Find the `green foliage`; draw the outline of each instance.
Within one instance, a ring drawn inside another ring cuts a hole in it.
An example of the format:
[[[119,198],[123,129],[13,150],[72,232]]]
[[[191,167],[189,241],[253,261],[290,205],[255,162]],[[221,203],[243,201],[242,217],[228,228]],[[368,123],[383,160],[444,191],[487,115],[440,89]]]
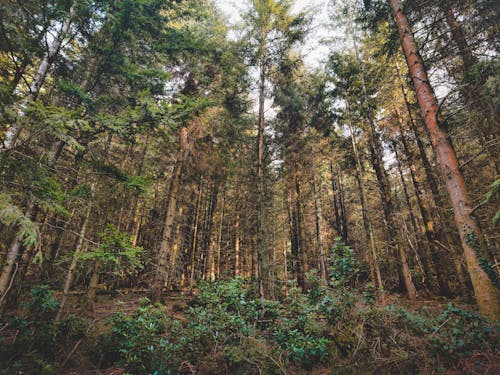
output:
[[[376,290],[375,286],[371,283],[368,283],[365,287],[365,289],[362,294],[363,294],[364,300],[366,304],[373,305],[376,300]]]
[[[348,246],[342,243],[340,238],[337,237],[331,251],[329,258],[329,269],[331,280],[334,285],[342,285],[346,283],[352,275],[355,270],[356,266],[356,262],[355,255],[352,249]]]
[[[476,254],[480,266],[489,277],[494,284],[500,289],[500,279],[495,269],[492,257],[490,255],[489,251],[484,243],[482,243],[474,232],[473,229],[467,226],[464,226],[465,238],[466,243],[471,246]]]
[[[128,372],[133,373],[151,374],[156,371],[163,371],[168,370],[175,371],[179,366],[181,344],[174,342],[178,331],[178,322],[168,319],[161,308],[150,304],[148,300],[144,300],[136,312],[131,317],[120,313],[112,317],[108,322],[111,327],[111,334],[102,336],[99,351],[106,355],[118,358],[118,362],[125,367]]]
[[[144,267],[141,257],[143,250],[141,247],[133,246],[130,234],[122,232],[112,224],[108,224],[105,231],[99,234],[100,240],[100,244],[96,250],[82,253],[79,256],[81,260],[88,260],[99,261],[103,264],[112,266],[115,272],[133,274]]]
[[[389,307],[389,310],[395,312],[397,316],[404,324],[408,328],[412,330],[414,334],[428,338],[427,346],[429,345],[431,352],[434,356],[455,359],[471,355],[476,351],[487,351],[496,346],[495,342],[499,339],[493,336],[495,332],[494,327],[490,326],[485,319],[478,314],[470,311],[461,309],[449,303],[438,316],[434,316],[425,308],[419,313],[408,312],[407,310],[393,306]]]
[[[29,248],[33,248],[38,244],[39,238],[39,230],[38,226],[25,216],[21,209],[12,203],[11,197],[5,194],[0,194],[0,224],[10,227],[17,227],[17,236],[22,239],[23,245]]]
[[[490,189],[486,195],[484,201],[485,204],[487,204],[500,200],[500,179],[496,179],[490,186]],[[498,210],[495,214],[492,220],[494,225],[497,225],[500,221],[500,210]]]
[[[0,336],[0,358],[5,359],[4,366],[0,370],[0,374],[24,373],[37,374],[53,374],[58,364],[69,352],[76,342],[84,336],[89,326],[89,321],[71,315],[59,323],[53,322],[59,305],[55,298],[54,294],[45,284],[31,290],[29,298],[24,304],[25,312],[23,317],[14,317],[6,327],[16,334],[13,342],[7,337]]]

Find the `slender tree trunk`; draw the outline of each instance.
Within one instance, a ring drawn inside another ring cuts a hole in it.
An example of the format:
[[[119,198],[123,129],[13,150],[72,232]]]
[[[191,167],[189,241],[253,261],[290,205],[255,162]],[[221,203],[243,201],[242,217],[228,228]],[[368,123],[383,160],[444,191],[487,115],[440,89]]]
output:
[[[429,132],[438,163],[444,176],[446,186],[454,211],[454,217],[460,236],[464,253],[479,309],[486,316],[493,320],[497,319],[500,314],[500,296],[488,274],[481,268],[479,261],[482,251],[482,235],[477,221],[472,215],[472,209],[464,179],[459,167],[455,152],[449,140],[446,130],[438,125],[438,105],[436,97],[430,84],[424,64],[417,47],[407,18],[400,0],[390,0],[389,2],[392,8],[396,25],[398,29],[403,49],[416,91],[418,101]]]
[[[365,231],[365,235],[368,243],[366,244],[368,256],[368,260],[370,267],[370,273],[373,284],[380,290],[382,290],[383,286],[378,260],[373,230],[371,222],[368,216],[368,204],[366,194],[363,183],[363,171],[358,148],[353,129],[349,123],[349,127],[352,145],[356,163],[356,177],[361,203],[363,223]]]
[[[168,204],[160,247],[157,256],[155,274],[149,290],[150,299],[154,302],[160,302],[162,295],[163,289],[166,283],[168,276],[167,266],[172,243],[172,239],[175,215],[177,208],[178,193],[180,185],[187,144],[187,131],[186,127],[182,127],[180,131],[179,148],[174,168],[170,187]]]
[[[102,266],[102,262],[97,259],[94,263],[91,277],[89,283],[87,294],[87,307],[89,311],[95,312],[96,293],[99,280],[99,274]]]
[[[193,234],[191,250],[190,275],[190,288],[192,288],[194,284],[196,267],[195,265],[196,261],[197,239],[198,235],[198,231],[199,219],[201,208],[201,201],[203,193],[203,177],[200,177],[196,207],[195,219],[193,225]]]
[[[265,107],[266,58],[265,30],[262,29],[260,40],[261,40],[259,55],[260,70],[259,75],[258,125],[257,148],[257,197],[256,201],[257,223],[257,277],[259,296],[262,304],[265,298],[265,294],[263,278],[264,272],[263,268],[264,258],[264,228],[263,223],[264,215],[263,211],[264,199],[264,176],[263,172],[264,154]]]
[[[321,203],[319,199],[320,193],[318,190],[316,172],[314,160],[312,166],[313,182],[313,188],[315,220],[316,237],[317,249],[319,257],[320,273],[321,279],[325,285],[327,281],[326,256],[324,251],[323,240],[322,228],[321,223]]]
[[[418,232],[419,232],[417,223],[413,212],[410,198],[406,182],[404,176],[399,154],[396,143],[393,141],[393,149],[395,153],[396,159],[396,163],[402,186],[406,204],[409,211],[410,221],[412,225],[415,237],[416,249],[417,254],[421,260],[424,273],[425,280],[432,280],[432,273],[428,255],[430,251],[429,247],[431,243],[428,241],[424,245],[420,240]]]
[[[4,264],[0,276],[0,312],[4,305],[9,291],[12,285],[15,275],[14,269],[18,269],[18,259],[22,245],[23,238],[19,236],[16,236],[13,241],[10,247]],[[29,220],[32,220],[35,214],[36,208],[35,204],[31,202],[24,216]]]
[[[234,254],[235,258],[234,263],[234,276],[236,277],[240,275],[240,211],[239,201],[238,203],[237,201],[235,209],[236,213],[234,228]]]
[[[213,278],[215,281],[215,278],[219,279],[220,277],[221,255],[222,237],[223,233],[222,232],[225,212],[226,190],[224,187],[222,199],[222,203],[220,219],[218,234],[217,247],[217,251],[216,268],[213,272]]]
[[[63,288],[62,295],[57,314],[55,320],[57,323],[61,319],[71,286],[73,282],[74,277],[79,258],[83,250],[84,246],[85,237],[93,205],[91,202],[87,207],[85,215],[79,234],[76,247],[72,257],[72,260],[66,276]],[[91,193],[93,194],[95,191],[96,183],[93,183],[91,187]]]
[[[216,236],[213,235],[214,219],[217,208],[218,197],[219,193],[219,181],[215,181],[211,190],[209,208],[208,219],[206,227],[205,237],[204,242],[204,247],[206,250],[207,255],[206,262],[204,269],[205,279],[212,281],[216,280],[215,279],[215,272],[214,274],[215,266],[215,244]]]
[[[395,259],[398,259],[398,252],[401,268],[398,267],[399,281],[403,280],[408,297],[412,300],[416,299],[416,291],[408,266],[406,254],[406,250],[398,239],[397,231],[395,225],[393,216],[394,210],[388,177],[383,165],[382,154],[382,146],[378,135],[376,131],[373,118],[369,115],[367,119],[369,126],[369,139],[368,144],[371,155],[371,162],[376,174],[382,205],[386,227],[387,240],[389,248],[395,253]],[[369,98],[366,87],[363,69],[360,69],[362,86],[365,105],[369,103]],[[358,63],[361,67],[361,62],[355,36],[353,42]]]
[[[343,234],[344,233],[343,226],[341,211],[341,204],[340,202],[341,198],[339,195],[338,182],[336,178],[332,162],[330,162],[331,181],[333,196],[333,206],[335,221],[334,229],[339,237],[342,237],[343,242],[345,242]]]

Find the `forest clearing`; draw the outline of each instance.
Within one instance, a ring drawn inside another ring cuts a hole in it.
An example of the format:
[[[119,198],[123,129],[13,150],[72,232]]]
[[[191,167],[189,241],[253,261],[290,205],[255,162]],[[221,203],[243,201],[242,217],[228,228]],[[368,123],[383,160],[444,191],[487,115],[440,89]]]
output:
[[[304,0],[1,0],[0,5],[0,375],[46,374],[159,375],[192,374],[500,374],[500,122],[499,3],[494,0]]]

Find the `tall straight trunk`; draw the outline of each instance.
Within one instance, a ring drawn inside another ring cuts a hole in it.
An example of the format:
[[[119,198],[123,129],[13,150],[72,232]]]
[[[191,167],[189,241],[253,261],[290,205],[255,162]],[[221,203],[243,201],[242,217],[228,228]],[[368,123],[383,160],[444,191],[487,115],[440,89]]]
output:
[[[177,210],[177,205],[178,195],[187,145],[187,128],[183,126],[180,130],[179,149],[176,156],[176,160],[171,181],[167,211],[163,228],[163,232],[159,249],[156,260],[156,268],[153,280],[150,287],[149,292],[150,299],[154,302],[160,302],[163,290],[168,277],[168,271],[167,267],[171,249],[175,215]]]
[[[344,225],[342,215],[342,211],[341,198],[339,190],[339,183],[336,178],[335,173],[332,162],[330,162],[331,181],[333,196],[333,207],[335,220],[334,225],[334,229],[339,237],[342,237],[342,240],[345,244],[346,240],[344,238]]]
[[[324,250],[322,229],[321,220],[321,203],[319,198],[320,192],[318,188],[316,172],[314,160],[313,161],[312,167],[313,181],[313,192],[314,204],[315,222],[316,236],[317,250],[319,257],[320,273],[321,279],[326,285],[327,279],[326,260],[326,256]]]
[[[299,273],[298,271],[299,265],[299,256],[300,248],[299,250],[300,243],[299,239],[300,233],[298,229],[298,222],[297,213],[295,207],[295,196],[294,189],[290,189],[288,201],[288,217],[290,234],[291,254],[291,270],[293,279],[297,280],[300,278],[298,277]]]
[[[259,61],[260,65],[259,80],[258,121],[257,152],[257,197],[256,202],[257,224],[257,277],[259,296],[262,304],[265,296],[263,277],[264,273],[263,267],[264,259],[264,228],[263,223],[264,215],[263,211],[264,199],[264,176],[263,172],[264,154],[265,108],[265,93],[266,71],[266,59],[265,30],[263,29],[260,37],[261,43],[259,54]]]
[[[356,178],[361,202],[362,216],[366,239],[366,244],[368,256],[368,260],[370,267],[370,273],[373,284],[380,290],[382,290],[383,286],[378,260],[377,253],[372,225],[368,215],[368,206],[366,194],[363,182],[363,170],[359,152],[353,129],[349,123],[349,127],[352,145],[356,163]]]
[[[175,226],[175,232],[173,236],[172,243],[172,249],[171,254],[169,258],[168,272],[167,281],[167,288],[171,289],[172,285],[174,285],[174,280],[176,273],[176,268],[179,251],[180,244],[181,240],[180,232],[182,224],[180,219],[183,214],[183,208],[182,206],[178,208],[177,216],[178,220]]]
[[[199,221],[200,213],[202,204],[201,203],[203,192],[203,177],[200,177],[195,212],[195,217],[192,230],[193,234],[191,249],[190,272],[190,282],[189,284],[192,289],[195,279],[195,274],[196,268],[195,264],[196,262],[196,258],[197,242]]]
[[[62,295],[57,314],[55,320],[57,323],[61,319],[71,286],[73,282],[77,265],[78,265],[79,257],[83,250],[85,237],[91,214],[93,205],[91,202],[87,207],[84,219],[81,226],[77,243],[75,250],[73,254],[71,263],[66,276],[63,288]],[[91,194],[95,193],[96,183],[93,183],[91,187]]]
[[[217,254],[216,252],[217,257],[215,266],[215,270],[212,271],[213,275],[213,279],[214,281],[217,276],[217,280],[220,276],[221,256],[221,252],[223,232],[223,227],[225,211],[226,194],[226,190],[224,187],[222,199],[222,204],[220,218],[219,228],[218,232],[217,249]]]
[[[473,55],[471,47],[467,41],[462,23],[455,17],[453,5],[447,4],[442,6],[442,10],[445,14],[446,23],[450,29],[451,38],[458,49],[459,55],[462,61],[462,82],[459,82],[461,95],[465,100],[470,109],[479,117],[476,121],[476,134],[478,133],[479,138],[484,142],[483,147],[489,156],[489,160],[493,162],[496,173],[499,174],[499,158],[500,154],[498,148],[492,147],[489,143],[500,137],[500,119],[498,111],[493,110],[490,116],[485,109],[484,100],[487,100],[482,92],[483,84],[466,82],[463,78],[472,68],[477,62],[477,58]]]
[[[284,274],[284,278],[285,296],[289,295],[288,294],[288,261],[287,257],[288,251],[288,243],[286,233],[286,227],[285,223],[283,223],[282,230],[283,262]],[[282,210],[284,213],[285,207],[285,199],[282,199]]]
[[[376,175],[385,221],[388,246],[394,253],[396,259],[399,257],[400,268],[398,268],[399,279],[403,281],[408,297],[412,300],[416,299],[416,291],[409,268],[406,255],[406,250],[403,245],[399,240],[394,220],[394,208],[391,196],[390,186],[388,177],[383,165],[382,154],[382,146],[378,135],[375,129],[375,124],[372,116],[368,114],[367,119],[369,126],[369,139],[368,144],[371,155],[371,162]],[[366,105],[370,103],[365,81],[363,69],[360,69],[363,94],[363,99]],[[361,61],[355,37],[354,36],[353,41],[357,62],[361,67]]]
[[[337,174],[338,198],[340,209],[340,215],[342,226],[342,234],[341,236],[344,243],[347,244],[349,243],[348,225],[347,220],[347,214],[346,210],[345,201],[344,185],[342,177],[342,174],[338,169]]]
[[[424,273],[425,280],[429,280],[432,281],[432,272],[430,263],[428,255],[430,252],[430,242],[422,243],[419,234],[419,228],[413,211],[406,181],[404,177],[403,169],[401,164],[399,152],[398,152],[396,143],[393,141],[393,149],[395,153],[396,163],[402,186],[405,200],[408,210],[410,219],[413,229],[415,237],[416,248],[416,252],[418,256],[422,262],[422,266]]]
[[[215,249],[215,241],[216,236],[213,235],[214,220],[215,214],[217,207],[219,191],[219,181],[214,182],[211,190],[209,208],[206,227],[205,230],[205,238],[203,242],[204,249],[207,255],[204,270],[205,279],[212,281],[215,279],[215,274],[212,273],[215,267],[215,259],[214,255]]]
[[[399,114],[397,112],[399,128],[403,147],[409,167],[410,174],[413,185],[415,189],[415,194],[419,210],[423,223],[423,229],[436,273],[439,289],[439,294],[445,296],[450,296],[452,293],[449,285],[447,276],[451,273],[448,260],[451,254],[444,249],[448,243],[446,235],[443,232],[443,228],[438,215],[433,215],[429,212],[429,208],[424,206],[422,194],[422,189],[419,182],[416,177],[415,166],[413,162],[414,158],[408,144],[403,126],[400,120]],[[457,277],[461,285],[465,285],[462,274],[460,264],[455,264],[457,271]],[[440,238],[446,245],[438,244]]]
[[[295,203],[296,217],[297,215],[296,225],[297,225],[296,229],[298,236],[298,254],[297,277],[298,284],[302,289],[305,293],[308,287],[306,279],[306,274],[309,270],[309,265],[308,258],[307,249],[305,245],[304,224],[304,217],[302,203],[302,196],[300,182],[296,175],[295,180],[295,192],[296,196]]]
[[[401,1],[397,0],[389,0],[391,6],[403,49],[417,95],[418,102],[427,126],[436,157],[445,181],[446,186],[454,211],[454,216],[464,252],[477,303],[481,313],[493,320],[497,319],[500,314],[500,296],[489,276],[479,263],[483,245],[482,236],[477,220],[472,216],[472,209],[465,181],[459,167],[456,155],[445,129],[438,125],[438,103],[418,49]]]
[[[236,277],[240,275],[240,214],[239,209],[240,211],[240,205],[238,200],[236,203],[235,211],[236,211],[235,215],[234,232],[234,276]]]

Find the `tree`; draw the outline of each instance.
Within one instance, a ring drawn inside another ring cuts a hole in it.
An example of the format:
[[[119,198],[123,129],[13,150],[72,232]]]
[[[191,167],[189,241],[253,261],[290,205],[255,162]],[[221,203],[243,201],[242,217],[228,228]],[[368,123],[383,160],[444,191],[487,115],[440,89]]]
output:
[[[484,251],[482,235],[477,222],[473,216],[472,207],[468,195],[467,187],[458,163],[456,155],[448,137],[446,130],[438,121],[439,115],[439,106],[422,59],[420,55],[401,1],[397,0],[390,0],[390,4],[401,41],[402,46],[415,89],[420,107],[431,138],[432,143],[446,186],[454,211],[455,222],[459,232],[464,253],[479,308],[483,314],[494,321],[500,314],[500,297],[492,281],[488,275],[489,270],[481,268],[480,261]]]
[[[264,280],[263,275],[268,271],[264,269],[264,262],[267,255],[264,245],[264,238],[265,232],[264,225],[265,188],[264,173],[265,167],[264,163],[265,143],[265,101],[267,96],[266,83],[269,79],[272,69],[281,60],[287,57],[288,50],[304,36],[304,28],[306,21],[304,13],[294,16],[290,14],[292,2],[288,0],[252,0],[250,9],[245,17],[248,29],[248,33],[252,62],[259,69],[258,88],[258,108],[256,174],[256,183],[257,187],[256,198],[256,211],[258,274],[259,293],[262,302],[270,287],[268,280]]]

